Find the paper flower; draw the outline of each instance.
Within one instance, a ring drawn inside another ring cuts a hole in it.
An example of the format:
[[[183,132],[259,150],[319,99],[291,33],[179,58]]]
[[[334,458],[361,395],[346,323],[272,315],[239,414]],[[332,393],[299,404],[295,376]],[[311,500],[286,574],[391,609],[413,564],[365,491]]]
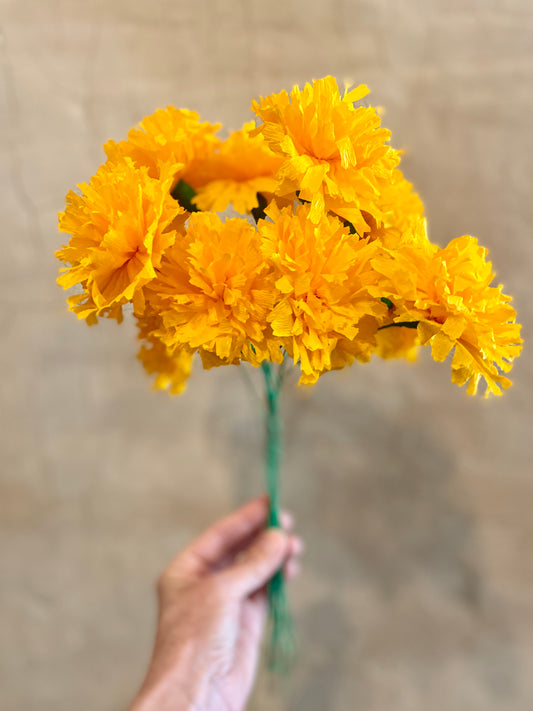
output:
[[[285,158],[278,172],[280,195],[298,191],[301,199],[311,202],[310,219],[316,225],[324,212],[332,212],[349,221],[360,236],[370,228],[362,213],[367,213],[379,224],[384,217],[379,205],[380,190],[391,178],[392,172],[400,160],[398,152],[386,144],[390,137],[390,132],[380,127],[381,119],[374,107],[354,107],[353,103],[362,99],[369,91],[365,85],[361,85],[340,95],[336,80],[331,76],[305,85],[304,91],[295,86],[289,95],[284,91],[253,102],[252,109],[263,122],[258,129],[273,152]]]
[[[257,223],[262,240],[262,251],[267,261],[272,264],[274,284],[279,294],[267,318],[274,336],[294,361],[300,363],[302,373],[300,383],[315,383],[321,373],[331,370],[331,355],[340,339],[361,340],[358,324],[362,317],[374,317],[376,332],[379,325],[378,320],[386,311],[384,304],[370,296],[366,286],[376,283],[377,273],[371,268],[371,259],[376,253],[375,247],[356,237],[338,218],[323,215],[317,225],[310,220],[310,205],[301,205],[294,211],[288,207],[280,211],[274,204],[265,212],[268,218]]]
[[[492,264],[486,260],[487,250],[479,246],[475,237],[463,236],[452,240],[443,250],[428,242],[405,242],[394,251],[384,252],[374,263],[376,269],[387,278],[382,284],[382,292],[397,306],[393,322],[416,324],[420,343],[430,345],[434,360],[443,361],[454,348],[452,364],[452,381],[459,385],[468,384],[467,392],[475,395],[481,378],[487,382],[487,393],[499,394],[512,383],[501,373],[510,371],[513,358],[520,353],[520,326],[515,323],[516,313],[509,303],[510,297],[503,294],[501,286],[495,287],[490,285],[493,279]]]
[[[183,177],[197,192],[192,201],[196,208],[203,211],[222,212],[231,204],[236,211],[242,214],[249,213],[258,206],[258,194],[273,194],[277,186],[275,174],[283,160],[269,149],[261,135],[251,136],[251,131],[256,127],[253,121],[245,124],[242,129],[234,132],[216,148],[215,152],[202,160],[197,159]]]
[[[167,250],[157,277],[150,286],[148,298],[150,309],[159,314],[162,321],[156,333],[166,346],[186,346],[193,350],[212,353],[220,364],[237,362],[242,359],[258,365],[265,359],[281,359],[279,346],[268,343],[266,321],[274,305],[277,294],[269,266],[261,253],[259,233],[245,220],[239,218],[227,219],[224,223],[214,213],[195,213],[190,216],[187,232]]]
[[[173,173],[175,179],[192,165],[195,160],[202,160],[213,153],[221,140],[214,135],[221,126],[205,122],[201,123],[196,112],[170,106],[165,109],[159,109],[141,121],[139,126],[130,130],[126,141],[117,143],[111,140],[105,144],[104,149],[110,162],[120,162],[125,158],[130,158],[136,166],[146,167],[151,178],[158,178],[163,174]]]
[[[80,185],[81,196],[72,191],[67,196],[67,208],[59,217],[59,230],[72,234],[69,243],[56,253],[58,259],[71,265],[62,271],[57,283],[66,288],[80,284],[84,293],[69,297],[69,307],[81,318],[85,318],[90,323],[95,323],[98,315],[107,315],[122,320],[122,305],[132,301],[136,311],[142,313],[144,306],[144,286],[154,278],[165,251],[175,240],[176,232],[173,228],[175,221],[185,210],[169,195],[174,176],[164,171],[157,179],[149,177],[147,167],[136,168],[130,159],[126,158],[122,162],[103,164],[89,183]]]

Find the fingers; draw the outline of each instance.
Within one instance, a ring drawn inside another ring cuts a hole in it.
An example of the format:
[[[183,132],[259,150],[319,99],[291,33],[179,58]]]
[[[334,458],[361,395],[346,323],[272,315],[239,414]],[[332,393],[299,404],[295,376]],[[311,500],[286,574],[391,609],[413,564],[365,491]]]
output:
[[[301,569],[299,557],[304,551],[304,545],[302,539],[295,536],[290,536],[290,549],[289,556],[283,568],[284,575],[288,580],[292,580],[298,576]]]
[[[289,531],[293,529],[294,523],[294,519],[292,513],[288,511],[282,510],[280,516],[280,520],[281,526],[285,531]]]
[[[262,526],[255,530],[248,536],[240,540],[235,546],[230,548],[211,568],[213,572],[226,568],[234,563],[237,558],[247,550],[261,532],[266,528]],[[294,523],[292,514],[283,510],[280,514],[280,521],[282,529],[287,532],[290,532]]]
[[[209,528],[184,550],[180,558],[181,563],[200,572],[214,568],[227,556],[232,554],[263,529],[266,524],[269,508],[268,498],[264,495],[251,501],[233,513],[219,521]]]
[[[283,565],[291,553],[292,540],[290,536],[279,528],[268,528],[259,535],[241,558],[231,567],[222,573],[228,587],[238,596],[247,596],[264,586]]]

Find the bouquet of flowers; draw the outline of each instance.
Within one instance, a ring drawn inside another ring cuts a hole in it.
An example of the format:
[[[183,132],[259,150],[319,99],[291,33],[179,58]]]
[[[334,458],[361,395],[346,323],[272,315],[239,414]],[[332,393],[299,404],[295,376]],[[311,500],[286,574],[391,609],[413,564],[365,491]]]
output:
[[[299,384],[314,384],[322,374],[377,356],[415,359],[420,346],[429,345],[434,359],[443,362],[451,352],[452,381],[474,395],[483,382],[486,395],[498,395],[511,384],[506,375],[522,346],[515,312],[501,286],[492,286],[493,274],[486,250],[471,236],[457,237],[442,248],[429,242],[421,201],[399,168],[400,152],[389,145],[390,132],[381,126],[379,110],[362,102],[369,90],[363,85],[341,91],[334,77],[328,77],[252,102],[256,118],[222,140],[217,135],[220,126],[201,121],[197,113],[168,106],[147,117],[120,142],[109,141],[104,147],[107,159],[89,182],[68,193],[66,209],[59,217],[59,229],[71,238],[55,255],[65,264],[57,282],[66,289],[78,287],[68,299],[69,309],[92,326],[101,316],[122,321],[125,304],[131,304],[141,343],[138,357],[158,388],[177,394],[183,390],[197,352],[204,368],[245,363],[262,369],[265,385],[267,487],[271,504],[270,525],[278,525],[281,428],[278,399],[285,369],[290,361],[300,370]],[[270,584],[273,663],[291,655],[291,636],[282,577],[279,573]],[[230,207],[238,216],[219,217]]]

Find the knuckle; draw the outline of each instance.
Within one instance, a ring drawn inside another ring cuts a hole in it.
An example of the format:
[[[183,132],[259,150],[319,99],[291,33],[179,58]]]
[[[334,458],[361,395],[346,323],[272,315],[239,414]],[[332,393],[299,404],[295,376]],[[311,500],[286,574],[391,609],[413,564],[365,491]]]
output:
[[[179,570],[177,570],[175,566],[169,566],[161,573],[157,579],[156,584],[156,588],[159,594],[163,594],[169,590],[175,588],[177,583],[180,579]]]
[[[166,570],[159,575],[156,581],[156,590],[159,596],[163,595],[166,590],[168,586],[168,574]]]

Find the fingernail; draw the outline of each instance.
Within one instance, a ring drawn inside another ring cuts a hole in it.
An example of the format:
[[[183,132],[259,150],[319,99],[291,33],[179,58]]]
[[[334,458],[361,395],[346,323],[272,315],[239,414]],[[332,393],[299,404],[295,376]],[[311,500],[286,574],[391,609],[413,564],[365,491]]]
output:
[[[304,552],[305,548],[305,544],[302,538],[298,536],[291,536],[291,553],[294,555],[300,555]]]
[[[298,576],[301,571],[301,567],[298,561],[294,559],[290,559],[285,566],[284,571],[285,576],[290,580]]]
[[[280,515],[280,518],[283,529],[288,530],[292,529],[294,522],[294,518],[292,513],[286,510],[283,510]]]

